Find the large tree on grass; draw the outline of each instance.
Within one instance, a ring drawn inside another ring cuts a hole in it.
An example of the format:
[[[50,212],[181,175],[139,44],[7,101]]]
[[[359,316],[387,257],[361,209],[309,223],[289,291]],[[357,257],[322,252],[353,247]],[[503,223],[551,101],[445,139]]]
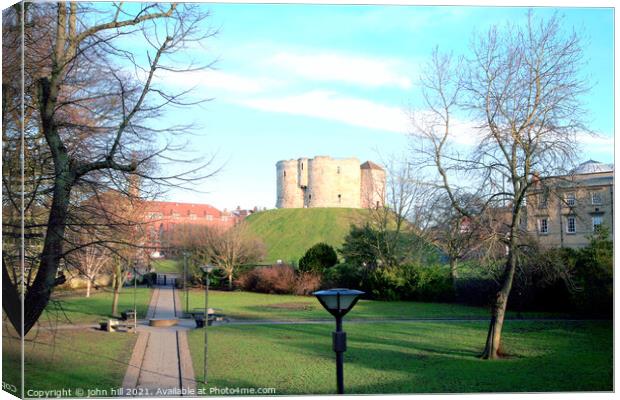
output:
[[[579,36],[574,32],[563,32],[560,18],[555,16],[547,20],[538,19],[530,12],[522,25],[492,26],[486,34],[475,36],[471,48],[471,56],[457,63],[449,56],[435,52],[421,81],[425,101],[424,109],[413,113],[414,135],[420,162],[435,168],[438,174],[437,185],[445,190],[453,207],[464,217],[477,218],[459,199],[458,193],[475,189],[475,195],[485,201],[481,211],[504,208],[507,213],[500,238],[506,248],[505,262],[499,290],[492,308],[492,317],[482,358],[493,359],[501,356],[500,345],[505,313],[515,274],[523,235],[522,226],[524,203],[537,171],[550,175],[563,175],[576,158],[576,134],[586,131],[583,122],[584,112],[580,97],[587,89],[580,72],[583,61]],[[456,135],[468,135],[474,144],[469,151],[455,142]],[[465,117],[474,121],[468,131],[462,133]]]
[[[161,81],[162,73],[171,74],[201,67],[187,58],[173,58],[174,54],[213,34],[202,26],[207,15],[198,4],[102,3],[60,3],[24,3],[5,12],[3,22],[3,54],[13,55],[12,59],[3,57],[3,73],[11,84],[3,87],[3,107],[15,121],[3,128],[3,147],[15,150],[16,155],[3,162],[14,173],[12,177],[3,174],[3,205],[12,205],[12,216],[30,216],[21,227],[15,217],[2,234],[22,242],[29,254],[19,255],[19,245],[11,246],[15,254],[3,252],[3,309],[17,332],[25,334],[32,328],[47,305],[54,287],[63,280],[59,270],[68,255],[77,248],[68,240],[70,231],[79,231],[84,225],[95,229],[99,222],[80,211],[84,204],[103,193],[114,191],[131,197],[127,182],[130,177],[140,177],[144,191],[155,191],[166,185],[178,186],[207,175],[201,171],[207,163],[174,155],[184,148],[178,137],[191,129],[191,120],[186,124],[164,125],[161,119],[167,109],[180,107],[197,102],[186,97],[187,92],[173,92]],[[24,39],[24,107],[21,113],[21,85],[9,76],[12,67],[21,65],[20,50],[22,34]],[[186,171],[166,174],[172,162],[194,162]],[[25,175],[19,174],[20,156],[24,159]],[[94,236],[92,246],[105,241]]]

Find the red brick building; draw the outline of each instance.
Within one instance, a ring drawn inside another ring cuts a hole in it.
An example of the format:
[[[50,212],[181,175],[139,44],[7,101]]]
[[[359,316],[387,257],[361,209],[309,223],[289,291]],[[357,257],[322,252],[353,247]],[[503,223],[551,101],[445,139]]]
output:
[[[242,219],[238,215],[225,211],[221,211],[207,204],[186,203],[158,201],[144,201],[144,215],[146,226],[147,246],[152,248],[152,256],[156,258],[162,256],[162,239],[166,233],[171,231],[175,225],[185,224],[210,226],[224,228],[228,228],[233,226]]]

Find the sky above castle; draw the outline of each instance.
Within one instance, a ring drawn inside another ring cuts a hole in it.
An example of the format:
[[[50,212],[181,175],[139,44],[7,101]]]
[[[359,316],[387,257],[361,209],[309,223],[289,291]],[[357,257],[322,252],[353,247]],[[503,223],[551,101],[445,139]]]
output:
[[[179,88],[194,86],[198,96],[213,98],[209,103],[172,112],[167,118],[172,122],[181,120],[195,124],[198,135],[190,138],[192,154],[214,156],[212,167],[222,169],[198,187],[203,193],[175,190],[168,193],[167,200],[208,203],[220,208],[274,207],[276,199],[276,161],[283,159],[328,155],[334,157],[357,157],[361,163],[369,159],[379,163],[395,155],[406,155],[410,143],[407,110],[420,104],[420,93],[417,82],[420,71],[435,46],[455,54],[467,54],[470,39],[475,31],[484,32],[490,25],[524,21],[527,9],[515,7],[334,6],[330,5],[204,4],[213,13],[209,23],[220,32],[207,41],[204,48],[195,48],[193,56],[205,61],[216,61],[212,69],[165,77],[166,83]],[[589,110],[590,128],[602,136],[596,138],[581,136],[582,161],[593,159],[603,162],[613,162],[613,11],[609,8],[541,8],[535,10],[536,15],[548,17],[558,10],[566,28],[582,33],[586,62],[583,72],[593,88],[584,99]],[[459,139],[465,147],[472,143],[466,135]]]

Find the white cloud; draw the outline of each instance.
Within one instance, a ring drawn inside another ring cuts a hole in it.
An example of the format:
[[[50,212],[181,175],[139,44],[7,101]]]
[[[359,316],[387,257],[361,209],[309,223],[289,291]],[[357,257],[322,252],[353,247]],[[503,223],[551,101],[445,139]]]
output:
[[[342,96],[330,91],[316,90],[297,95],[269,98],[257,98],[241,101],[240,104],[264,111],[286,113],[314,117],[342,122],[351,125],[400,133],[406,133],[409,129],[409,120],[401,108],[388,106],[363,99]]]
[[[583,155],[584,159],[588,159],[589,158],[604,162],[608,162],[608,160],[613,160],[614,152],[614,138],[612,137],[600,134],[592,134],[581,132],[576,135],[576,139]]]
[[[585,145],[598,146],[604,147],[613,148],[614,142],[614,138],[612,137],[602,135],[598,134],[592,134],[581,132],[576,135],[576,140],[580,143]]]
[[[157,73],[156,78],[161,82],[179,87],[186,88],[197,86],[204,90],[224,90],[229,92],[244,93],[257,93],[278,85],[277,80],[264,77],[248,77],[237,74],[224,72],[217,70],[208,69],[204,70],[177,73],[163,70]]]
[[[268,62],[268,64],[303,78],[316,81],[335,81],[367,87],[377,87],[388,86],[409,89],[413,84],[407,75],[398,72],[405,67],[401,61],[393,59],[384,59],[335,53],[309,53],[305,54],[289,52],[278,52]]]

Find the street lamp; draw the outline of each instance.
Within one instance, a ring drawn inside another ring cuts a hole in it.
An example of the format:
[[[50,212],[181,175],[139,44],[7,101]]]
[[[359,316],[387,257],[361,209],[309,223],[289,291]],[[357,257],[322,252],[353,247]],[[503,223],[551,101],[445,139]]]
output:
[[[336,373],[338,394],[344,394],[343,368],[344,356],[346,349],[346,334],[342,329],[342,319],[354,306],[364,292],[357,290],[336,288],[334,289],[322,290],[313,293],[317,298],[324,308],[334,316],[336,320],[336,331],[332,333],[333,343],[333,349],[336,354]]]
[[[210,281],[209,276],[210,273],[218,267],[208,264],[201,267],[201,268],[205,274],[205,292],[204,315],[204,363],[203,367],[204,371],[204,377],[203,382],[206,386],[207,382],[208,362],[208,355],[207,351],[208,347],[208,316],[208,301],[209,285]]]
[[[189,304],[188,287],[187,283],[188,275],[188,267],[187,258],[190,254],[186,251],[182,251],[183,259],[183,287],[185,294],[185,313],[188,314],[189,312]]]
[[[137,294],[137,278],[138,276],[137,271],[137,267],[138,261],[134,259],[133,264],[134,284],[133,303],[134,325],[134,335],[137,331],[137,302],[136,298]]]

